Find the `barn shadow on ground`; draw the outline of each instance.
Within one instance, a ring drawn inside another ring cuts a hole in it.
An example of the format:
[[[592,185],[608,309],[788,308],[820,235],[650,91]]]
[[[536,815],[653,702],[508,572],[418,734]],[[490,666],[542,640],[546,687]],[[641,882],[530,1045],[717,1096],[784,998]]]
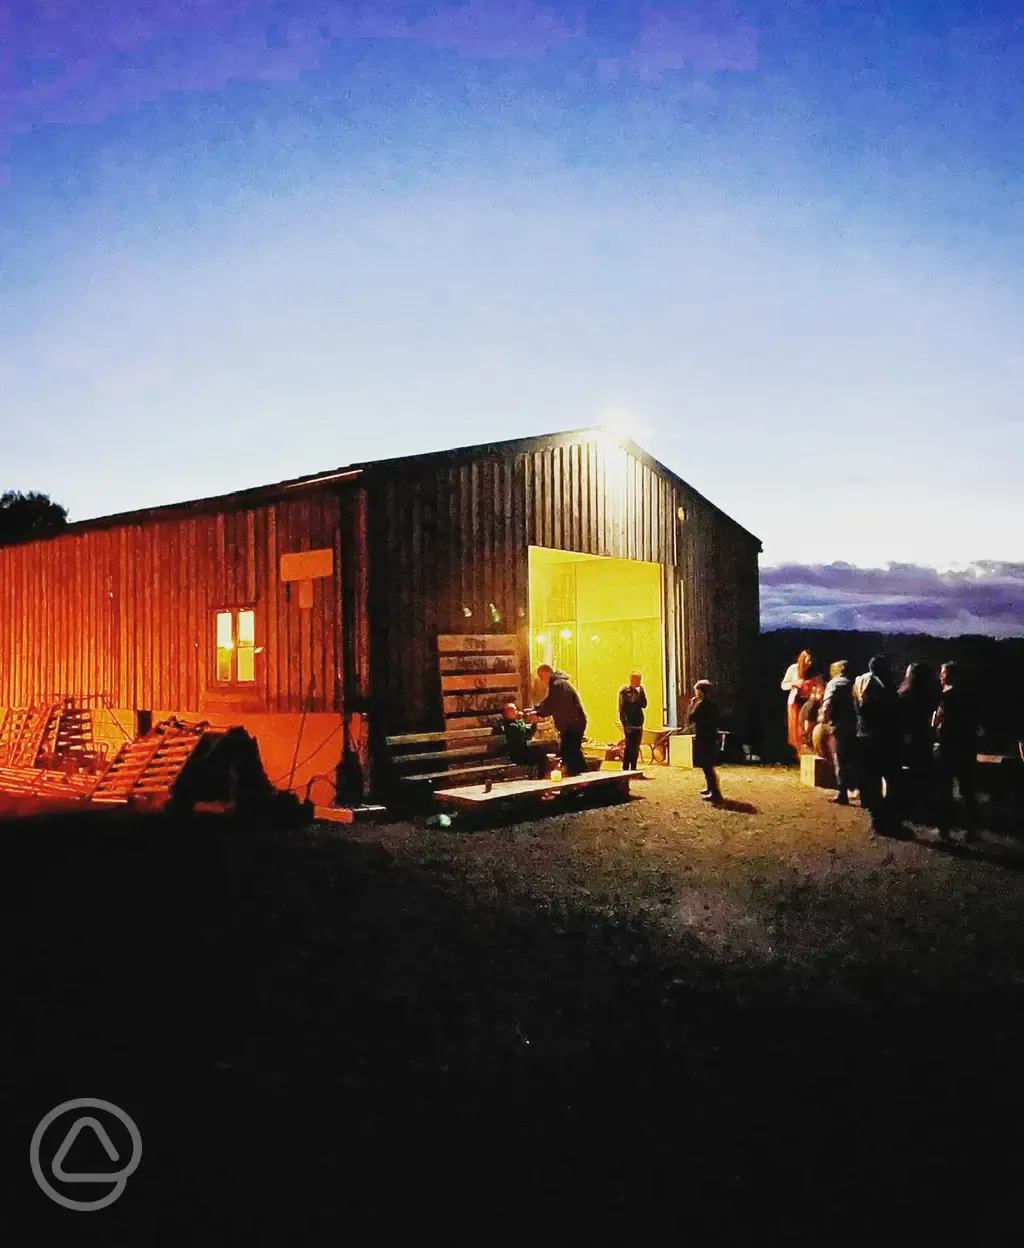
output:
[[[906,969],[880,946],[865,963],[859,986],[875,1005],[850,1007],[782,963],[726,964],[699,937],[579,891],[554,893],[540,868],[532,879],[469,878],[454,851],[406,860],[368,837],[254,827],[213,818],[188,821],[82,817],[0,823],[5,859],[1,984],[17,1028],[4,1046],[5,1101],[12,1138],[27,1141],[43,1112],[73,1096],[105,1096],[137,1117],[146,1161],[100,1227],[82,1227],[82,1243],[224,1242],[225,1230],[251,1244],[318,1243],[336,1229],[379,1236],[413,1221],[426,1241],[506,1243],[529,1231],[541,1242],[637,1242],[679,1225],[707,1244],[867,1230],[881,1217],[912,1217],[918,1232],[972,1226],[974,1239],[1016,1214],[1010,1151],[978,1149],[978,1139],[1011,1138],[1023,1107],[1014,1072],[1022,1032],[1013,994],[992,994],[981,1004],[955,981],[915,994],[886,978]],[[834,885],[817,896],[842,926],[857,918]],[[37,1198],[30,1208],[41,1238],[61,1212]],[[965,1185],[984,1177],[985,1206],[962,1200]],[[774,915],[790,894],[762,899]]]

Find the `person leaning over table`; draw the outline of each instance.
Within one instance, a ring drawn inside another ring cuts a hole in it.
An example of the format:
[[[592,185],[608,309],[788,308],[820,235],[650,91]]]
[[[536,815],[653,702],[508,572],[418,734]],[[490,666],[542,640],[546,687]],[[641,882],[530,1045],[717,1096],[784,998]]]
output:
[[[525,714],[528,722],[535,722],[537,718],[551,717],[560,739],[559,753],[562,761],[564,773],[567,777],[582,775],[587,771],[586,761],[582,752],[582,744],[587,724],[587,717],[578,694],[565,672],[555,670],[550,664],[541,664],[537,670],[537,678],[545,692],[545,698]]]

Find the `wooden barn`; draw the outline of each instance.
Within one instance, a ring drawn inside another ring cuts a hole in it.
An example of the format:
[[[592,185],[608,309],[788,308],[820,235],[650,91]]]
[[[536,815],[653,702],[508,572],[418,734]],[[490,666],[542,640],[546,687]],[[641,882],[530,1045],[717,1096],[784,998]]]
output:
[[[737,727],[751,679],[759,630],[758,540],[634,444],[597,429],[364,464],[225,496],[73,524],[53,538],[0,548],[0,712],[70,699],[91,709],[91,732],[108,752],[165,717],[244,727],[257,738],[270,780],[322,802],[360,800],[372,792],[387,736],[485,721],[510,697],[530,701],[532,668],[544,660],[568,671],[581,691],[596,740],[617,740],[616,692],[634,666],[644,670],[650,726],[679,725],[693,681],[709,677]]]

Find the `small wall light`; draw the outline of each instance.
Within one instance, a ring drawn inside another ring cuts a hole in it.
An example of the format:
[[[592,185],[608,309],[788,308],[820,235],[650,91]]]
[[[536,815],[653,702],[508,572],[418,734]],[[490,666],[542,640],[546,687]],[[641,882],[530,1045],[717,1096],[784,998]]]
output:
[[[471,609],[467,605],[462,607],[464,617],[469,618],[471,617],[473,613]]]
[[[685,522],[686,518],[686,510],[683,506],[679,506],[677,510],[677,515],[680,522]]]
[[[561,639],[566,640],[570,640],[572,636],[572,631],[567,628],[560,631],[560,635]]]

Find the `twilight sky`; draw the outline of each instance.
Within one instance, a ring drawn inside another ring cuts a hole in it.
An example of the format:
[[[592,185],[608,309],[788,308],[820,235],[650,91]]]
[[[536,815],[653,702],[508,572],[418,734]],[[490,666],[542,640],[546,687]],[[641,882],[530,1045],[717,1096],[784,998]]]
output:
[[[43,489],[81,518],[247,486],[359,460],[619,420],[640,442],[765,541],[765,625],[806,618],[817,626],[885,626],[1023,633],[1024,443],[1024,20],[1003,3],[894,3],[582,4],[196,0],[8,0],[0,13],[0,488]]]

